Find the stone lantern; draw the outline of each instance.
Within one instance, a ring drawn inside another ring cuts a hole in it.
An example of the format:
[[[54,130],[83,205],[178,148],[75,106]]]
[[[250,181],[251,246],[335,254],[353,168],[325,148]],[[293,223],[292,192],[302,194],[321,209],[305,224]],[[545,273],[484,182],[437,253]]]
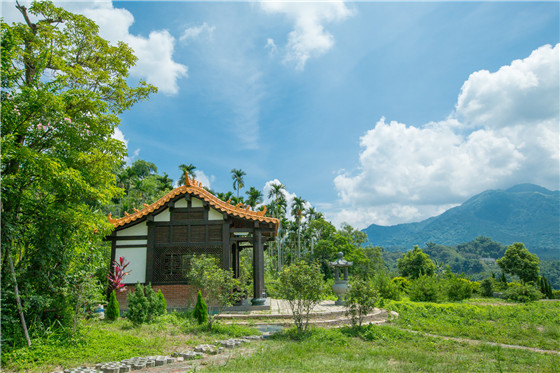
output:
[[[337,296],[338,298],[335,303],[337,305],[345,305],[344,297],[349,290],[348,279],[348,268],[354,264],[348,261],[343,258],[343,252],[337,253],[338,259],[329,263],[334,267],[335,275],[335,283],[333,286],[333,291]],[[340,271],[341,267],[343,270],[343,280],[340,279]]]

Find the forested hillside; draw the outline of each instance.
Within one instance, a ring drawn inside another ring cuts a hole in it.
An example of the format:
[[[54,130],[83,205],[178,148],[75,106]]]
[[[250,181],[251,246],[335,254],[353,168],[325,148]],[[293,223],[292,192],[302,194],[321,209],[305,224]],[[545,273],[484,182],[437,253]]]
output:
[[[424,246],[431,242],[452,246],[471,241],[480,236],[490,237],[506,245],[521,241],[533,252],[541,258],[558,258],[560,237],[560,193],[533,184],[521,184],[506,190],[489,190],[475,196],[465,202],[461,205],[451,209],[440,215],[420,222],[390,226],[371,225],[364,230],[370,242],[377,246],[381,246],[389,250],[407,251],[415,245]],[[473,252],[466,252],[469,256]]]

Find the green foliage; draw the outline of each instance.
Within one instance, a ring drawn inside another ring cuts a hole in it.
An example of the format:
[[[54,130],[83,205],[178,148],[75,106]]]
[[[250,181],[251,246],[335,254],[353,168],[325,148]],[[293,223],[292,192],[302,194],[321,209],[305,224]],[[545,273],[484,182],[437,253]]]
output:
[[[32,3],[29,9],[20,5],[21,22],[1,25],[2,53],[1,111],[2,125],[1,141],[2,207],[1,231],[2,293],[13,287],[7,263],[8,256],[13,260],[25,315],[29,325],[47,325],[58,319],[63,325],[76,324],[77,315],[81,316],[91,300],[96,300],[102,295],[97,275],[110,251],[101,240],[112,228],[100,208],[121,192],[115,185],[114,170],[126,153],[125,145],[111,136],[120,122],[119,115],[133,106],[137,101],[146,99],[155,88],[141,82],[137,88],[127,84],[128,72],[137,59],[125,43],[112,45],[98,35],[98,28],[94,22],[81,15],[73,14],[46,1]],[[16,299],[8,294],[2,305],[2,309],[11,309]],[[10,330],[2,319],[2,339],[10,338]]]
[[[200,324],[206,323],[208,320],[208,312],[206,303],[203,298],[200,289],[198,292],[196,305],[195,306],[193,315],[196,320]]]
[[[485,279],[481,282],[481,295],[487,297],[492,297],[494,292],[495,280],[490,277]]]
[[[153,321],[154,317],[163,315],[166,311],[166,303],[162,293],[158,291],[161,296],[157,295],[150,284],[144,285],[137,283],[134,292],[127,293],[128,301],[128,311],[125,316],[135,325],[139,325],[143,323],[149,323]]]
[[[462,278],[455,276],[450,276],[445,280],[446,284],[445,285],[446,289],[447,297],[450,301],[459,301],[470,298],[473,292],[473,287],[472,283],[468,279]]]
[[[350,316],[352,325],[357,326],[355,325],[361,326],[365,316],[373,310],[380,300],[380,295],[371,281],[360,279],[353,279],[350,283],[350,289],[347,295],[346,302],[346,316]]]
[[[412,281],[407,291],[409,296],[412,301],[423,302],[439,302],[443,300],[442,287],[442,283],[436,277],[432,276],[421,275],[421,276]]]
[[[154,310],[155,315],[160,316],[166,314],[167,310],[167,303],[163,294],[159,288],[156,294],[156,299],[155,303]]]
[[[301,261],[300,263],[287,266],[278,274],[280,279],[278,291],[281,298],[287,300],[298,332],[306,332],[309,319],[309,314],[314,307],[321,302],[324,291],[323,277],[317,264],[311,263],[311,264]]]
[[[192,284],[198,287],[207,303],[209,313],[208,322],[211,329],[215,315],[221,312],[226,308],[230,306],[240,298],[241,293],[235,291],[239,285],[239,281],[234,278],[231,270],[225,270],[219,267],[217,258],[205,255],[196,255],[191,260],[191,270],[188,275]]]
[[[435,270],[435,266],[430,257],[426,254],[416,245],[413,249],[405,254],[397,261],[397,265],[400,275],[408,278],[415,279],[422,275],[431,276],[433,275]]]
[[[488,298],[470,300],[471,304],[465,303],[418,303],[407,301],[391,302],[383,307],[398,313],[399,317],[393,320],[394,325],[408,329],[445,336],[461,337],[470,339],[540,348],[559,351],[560,345],[560,302],[534,302],[514,305],[506,304],[501,300],[493,300],[490,305]]]
[[[394,281],[385,273],[379,273],[372,279],[373,285],[378,292],[380,297],[387,300],[401,300],[401,288],[398,283]]]
[[[410,280],[404,277],[394,277],[392,280],[392,282],[396,284],[398,287],[400,291],[405,292],[410,284]]]
[[[544,296],[534,285],[525,283],[520,284],[516,283],[511,283],[505,291],[504,294],[505,298],[509,300],[523,303],[535,301],[543,298]]]
[[[522,282],[532,282],[538,280],[539,266],[539,258],[535,255],[530,253],[525,247],[523,243],[515,243],[509,246],[504,255],[501,259],[497,260],[497,263],[504,272],[513,275],[517,275]]]
[[[547,298],[550,299],[552,298],[552,289],[550,281],[545,277],[543,276],[539,276],[538,284],[540,292]]]
[[[107,308],[105,312],[105,317],[109,320],[113,321],[117,319],[120,315],[119,304],[116,298],[115,290],[113,290],[110,295],[109,304],[108,302]]]

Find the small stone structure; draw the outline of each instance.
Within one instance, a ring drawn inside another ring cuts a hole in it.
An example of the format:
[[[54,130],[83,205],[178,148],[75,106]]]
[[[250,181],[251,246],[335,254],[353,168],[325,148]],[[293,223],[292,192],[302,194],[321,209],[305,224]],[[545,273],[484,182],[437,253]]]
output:
[[[333,291],[337,296],[338,298],[334,304],[344,306],[345,304],[344,297],[349,290],[348,279],[348,268],[353,265],[353,262],[346,261],[343,257],[344,254],[341,252],[336,253],[338,257],[334,262],[329,263],[334,267],[335,271],[335,283],[333,286]],[[343,280],[340,280],[340,275],[339,271],[341,267],[343,270]]]

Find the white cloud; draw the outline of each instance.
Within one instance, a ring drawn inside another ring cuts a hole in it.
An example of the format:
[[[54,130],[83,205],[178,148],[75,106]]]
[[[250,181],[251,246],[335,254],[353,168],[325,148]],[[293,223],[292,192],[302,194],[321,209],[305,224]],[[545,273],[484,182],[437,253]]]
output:
[[[530,182],[558,190],[559,170],[559,57],[560,45],[540,47],[524,60],[517,60],[495,72],[479,71],[472,74],[464,84],[458,98],[454,113],[445,121],[429,123],[419,128],[392,121],[388,123],[382,118],[360,138],[361,150],[358,169],[353,172],[341,172],[334,180],[340,199],[329,215],[336,222],[346,221],[362,228],[374,223],[386,225],[421,220],[439,213],[486,189],[508,187],[517,183]]]
[[[128,152],[128,145],[129,141],[128,140],[124,135],[124,134],[119,128],[115,128],[113,133],[111,137],[120,141],[123,142]],[[124,160],[127,165],[131,165],[138,157],[140,152],[140,148],[138,148],[133,152],[132,156],[128,155],[124,158]]]
[[[201,182],[203,186],[208,187],[206,188],[211,188],[211,184],[213,183],[215,179],[214,175],[207,176],[202,170],[196,170],[194,171],[195,175],[195,179]]]
[[[278,48],[273,39],[272,38],[268,38],[266,43],[265,48],[269,50],[269,56],[273,56],[277,54],[278,50]]]
[[[188,67],[173,60],[173,56],[175,41],[174,37],[166,30],[151,31],[147,38],[130,34],[129,29],[135,20],[133,16],[127,9],[114,8],[111,1],[85,3],[83,8],[78,10],[78,12],[95,21],[100,26],[100,35],[113,43],[124,41],[134,50],[138,60],[136,64],[131,70],[131,75],[140,78],[144,78],[148,82],[158,87],[159,91],[169,95],[177,94],[179,90],[177,82],[181,77],[187,77]]]
[[[185,29],[183,33],[180,38],[181,41],[187,41],[190,39],[194,40],[200,38],[202,34],[207,34],[209,38],[212,38],[213,33],[215,29],[215,26],[210,26],[205,22],[200,26],[196,26]]]
[[[320,2],[296,1],[290,2],[268,1],[262,1],[261,6],[264,11],[270,13],[277,13],[284,14],[294,25],[294,29],[289,33],[284,62],[288,64],[293,64],[297,70],[303,70],[309,58],[321,56],[329,50],[334,44],[334,36],[324,29],[324,24],[327,23],[341,21],[350,16],[351,12],[342,1],[336,1]]]
[[[113,135],[111,137],[120,141],[124,143],[125,147],[128,148],[128,141],[125,137],[123,133],[119,128],[115,128],[114,131]]]

